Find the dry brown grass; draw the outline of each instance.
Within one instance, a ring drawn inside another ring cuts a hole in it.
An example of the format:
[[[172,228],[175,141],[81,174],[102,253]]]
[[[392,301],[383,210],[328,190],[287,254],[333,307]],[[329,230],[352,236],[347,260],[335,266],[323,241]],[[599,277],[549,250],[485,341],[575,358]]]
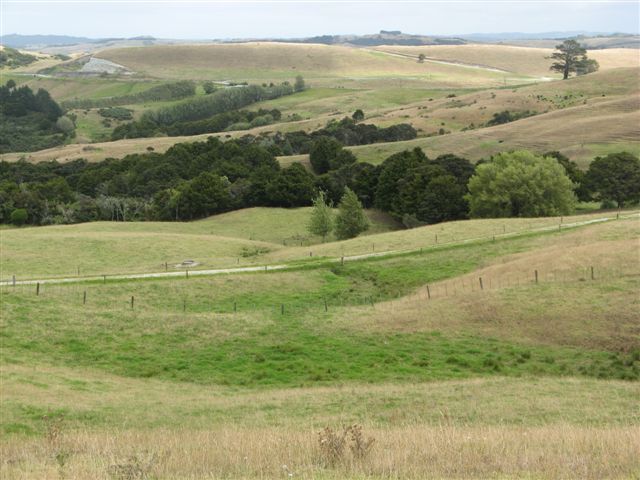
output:
[[[319,84],[334,85],[361,79],[376,79],[380,77],[422,77],[429,80],[430,85],[447,86],[482,86],[499,85],[503,81],[502,76],[493,72],[441,64],[419,64],[414,59],[358,48],[332,45],[250,42],[234,44],[157,46],[138,48],[108,49],[96,55],[126,66],[134,71],[162,78],[188,78],[195,79],[210,78],[218,80],[289,80],[299,73]]]
[[[579,479],[632,478],[639,473],[640,430],[637,426],[588,428],[561,424],[534,428],[520,427],[491,427],[471,428],[447,426],[446,421],[440,427],[408,426],[385,429],[364,426],[365,433],[375,439],[371,454],[359,459],[350,454],[330,467],[323,460],[315,430],[267,428],[242,429],[226,428],[207,431],[173,430],[139,431],[119,430],[97,433],[80,431],[67,433],[62,440],[68,459],[62,471],[52,457],[54,453],[43,439],[16,439],[2,443],[2,478],[9,480],[66,478],[71,479],[147,478],[170,479],[263,478],[413,478],[512,478]]]
[[[558,75],[550,72],[549,67],[551,62],[548,58],[554,50],[550,48],[537,48],[501,45],[453,45],[431,46],[375,46],[376,50],[404,55],[409,55],[416,58],[421,52],[429,58],[458,62],[465,64],[480,65],[517,73],[536,76],[557,77]],[[638,50],[620,48],[588,51],[588,56],[595,59],[599,62],[601,70],[623,67],[640,66],[640,56]]]
[[[637,313],[640,308],[640,246],[637,220],[590,227],[557,237],[540,237],[530,251],[500,257],[472,273],[420,288],[413,294],[401,299],[376,305],[375,313],[358,314],[354,309],[352,325],[357,328],[402,331],[425,331],[436,330],[473,333],[485,336],[555,345],[560,344],[622,351],[640,347],[640,332],[637,321]],[[538,284],[534,283],[536,269],[538,273]],[[593,266],[594,278],[590,278]]]

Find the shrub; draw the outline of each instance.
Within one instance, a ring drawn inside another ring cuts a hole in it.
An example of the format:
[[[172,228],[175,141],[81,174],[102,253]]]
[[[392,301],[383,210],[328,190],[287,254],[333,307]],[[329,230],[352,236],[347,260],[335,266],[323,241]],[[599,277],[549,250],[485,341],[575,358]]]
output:
[[[16,226],[20,226],[26,223],[28,216],[27,210],[23,208],[19,208],[12,211],[10,217],[10,222]]]

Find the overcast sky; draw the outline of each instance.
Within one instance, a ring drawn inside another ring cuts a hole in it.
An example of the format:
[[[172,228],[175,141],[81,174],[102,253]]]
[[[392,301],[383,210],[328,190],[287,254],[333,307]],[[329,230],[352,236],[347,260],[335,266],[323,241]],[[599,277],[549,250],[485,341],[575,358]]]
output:
[[[95,38],[149,35],[161,38],[189,39],[285,37],[304,37],[325,34],[357,34],[374,33],[380,30],[401,30],[408,33],[445,35],[474,33],[575,31],[638,32],[640,20],[638,1],[595,2],[591,1],[482,1],[478,0],[456,1],[337,1],[333,0],[301,1],[194,1],[56,0],[1,0],[1,33],[75,35]]]

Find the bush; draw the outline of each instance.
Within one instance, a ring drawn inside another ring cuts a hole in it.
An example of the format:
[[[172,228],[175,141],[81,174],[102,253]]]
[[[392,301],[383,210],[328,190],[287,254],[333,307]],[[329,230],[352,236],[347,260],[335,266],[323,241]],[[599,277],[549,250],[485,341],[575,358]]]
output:
[[[574,185],[567,176],[564,168],[555,158],[538,156],[528,151],[515,151],[496,155],[488,162],[477,166],[475,175],[469,181],[467,198],[469,202],[471,216],[476,218],[499,217],[531,217],[564,215],[572,213],[576,200],[573,190]]]
[[[26,223],[28,216],[27,210],[23,208],[19,208],[12,211],[10,217],[10,222],[15,225],[20,226]]]

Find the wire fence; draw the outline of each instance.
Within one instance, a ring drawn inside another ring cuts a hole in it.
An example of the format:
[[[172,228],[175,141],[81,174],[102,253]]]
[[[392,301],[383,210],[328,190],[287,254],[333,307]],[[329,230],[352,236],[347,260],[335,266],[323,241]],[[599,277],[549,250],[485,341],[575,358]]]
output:
[[[233,298],[228,295],[216,296],[214,285],[201,286],[197,289],[191,289],[188,281],[177,287],[170,287],[165,289],[137,290],[133,283],[115,284],[21,284],[0,287],[0,293],[43,301],[54,300],[74,309],[86,309],[92,313],[154,312],[171,315],[186,314],[207,314],[230,315],[242,313],[260,312],[282,315],[296,315],[312,312],[327,313],[335,309],[348,307],[393,308],[393,301],[400,299],[427,302],[450,297],[465,297],[514,288],[535,288],[539,286],[565,284],[583,285],[621,279],[640,279],[640,265],[631,263],[614,267],[599,265],[590,265],[571,268],[547,269],[540,268],[503,272],[484,271],[425,284],[416,288],[391,293],[379,291],[366,295],[346,291],[334,296],[324,296],[319,292],[306,292],[292,299],[292,295],[271,296],[266,300],[253,292]]]

